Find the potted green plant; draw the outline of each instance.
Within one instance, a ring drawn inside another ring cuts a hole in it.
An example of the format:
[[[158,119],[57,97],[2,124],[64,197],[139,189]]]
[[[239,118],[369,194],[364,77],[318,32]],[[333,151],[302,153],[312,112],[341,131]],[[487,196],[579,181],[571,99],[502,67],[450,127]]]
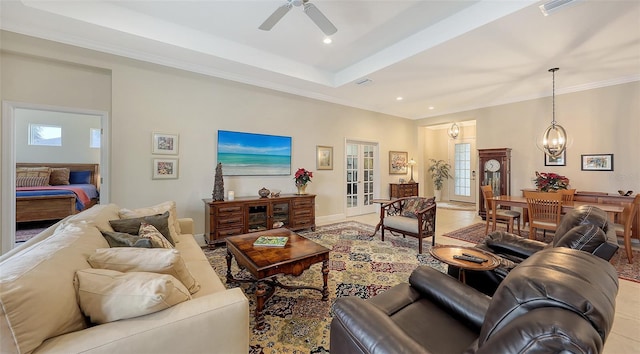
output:
[[[434,192],[437,202],[441,199],[442,188],[445,179],[451,178],[450,171],[451,166],[443,160],[429,159],[432,163],[429,168],[428,171],[431,175],[434,185]]]

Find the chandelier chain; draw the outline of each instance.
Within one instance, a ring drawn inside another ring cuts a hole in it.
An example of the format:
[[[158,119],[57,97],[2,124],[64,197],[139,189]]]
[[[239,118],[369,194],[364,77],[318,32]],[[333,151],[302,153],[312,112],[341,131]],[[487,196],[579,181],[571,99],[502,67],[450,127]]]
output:
[[[552,74],[552,126],[554,127],[556,126],[555,111],[555,72],[560,69],[558,68],[553,68],[548,70],[553,73]]]

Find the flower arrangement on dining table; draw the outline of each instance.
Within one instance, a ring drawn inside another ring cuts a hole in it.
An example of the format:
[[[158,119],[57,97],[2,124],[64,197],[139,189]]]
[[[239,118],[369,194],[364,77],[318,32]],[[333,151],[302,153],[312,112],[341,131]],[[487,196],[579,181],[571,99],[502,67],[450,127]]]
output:
[[[313,177],[313,173],[303,168],[299,168],[295,174],[294,179],[295,180],[295,184],[297,187],[306,186],[306,184],[310,182]]]
[[[536,186],[538,190],[546,192],[551,191],[563,190],[568,188],[570,180],[566,177],[555,173],[539,173],[537,170],[535,173],[536,177],[534,181]]]

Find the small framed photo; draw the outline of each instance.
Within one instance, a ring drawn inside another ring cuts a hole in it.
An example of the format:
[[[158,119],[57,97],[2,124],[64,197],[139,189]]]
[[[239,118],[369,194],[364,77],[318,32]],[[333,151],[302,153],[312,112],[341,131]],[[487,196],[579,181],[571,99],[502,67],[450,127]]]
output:
[[[581,169],[584,171],[613,171],[613,154],[582,154],[581,157]]]
[[[407,174],[408,170],[408,152],[393,151],[389,151],[389,174]]]
[[[169,134],[153,132],[152,135],[152,154],[171,155],[177,155],[178,151],[179,139],[178,134]]]
[[[545,162],[545,166],[566,166],[566,151],[567,150],[563,151],[561,155],[557,157],[550,157],[549,155],[545,154],[544,153]]]
[[[152,179],[178,179],[178,159],[153,159],[153,164]]]
[[[327,146],[316,146],[316,150],[317,154],[316,159],[316,170],[333,170],[333,147]]]

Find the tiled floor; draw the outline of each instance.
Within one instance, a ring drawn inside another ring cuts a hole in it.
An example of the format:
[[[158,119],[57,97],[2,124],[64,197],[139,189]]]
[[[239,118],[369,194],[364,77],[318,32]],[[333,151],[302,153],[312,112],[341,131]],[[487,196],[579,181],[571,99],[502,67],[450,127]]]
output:
[[[616,299],[616,315],[612,330],[605,345],[604,354],[623,354],[640,353],[640,283],[620,280],[620,286],[618,295]],[[443,209],[438,209],[436,220],[436,224],[437,242],[443,244],[468,244],[464,242],[454,239],[443,237],[442,234],[482,221],[474,211],[462,211]],[[372,225],[376,225],[379,220],[378,214],[374,213],[350,218],[348,220],[354,220]],[[638,263],[640,260],[633,260]]]

